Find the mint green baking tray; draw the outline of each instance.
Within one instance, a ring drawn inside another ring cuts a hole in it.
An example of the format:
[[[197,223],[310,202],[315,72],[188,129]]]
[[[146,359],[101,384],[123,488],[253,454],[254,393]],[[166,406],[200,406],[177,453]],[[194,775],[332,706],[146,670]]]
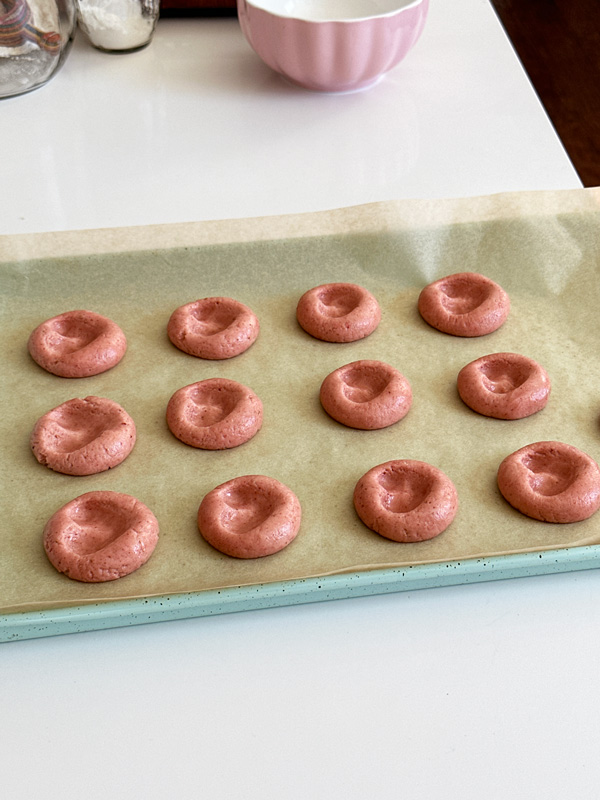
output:
[[[594,569],[600,565],[600,546],[587,546],[560,550],[475,559],[462,562],[415,566],[243,587],[236,587],[199,593],[189,593],[43,611],[0,615],[0,642],[5,642],[100,630],[271,608],[451,586],[506,579]]]
[[[600,514],[575,525],[553,525],[528,519],[510,507],[498,492],[495,476],[502,458],[527,443],[552,439],[568,442],[600,461],[600,331],[596,322],[600,300],[600,191],[518,194],[449,201],[405,201],[288,217],[0,238],[0,347],[6,362],[0,389],[0,489],[4,502],[0,531],[0,641],[5,641],[337,599],[596,568],[600,565]],[[102,585],[83,585],[59,575],[48,563],[40,541],[44,524],[55,510],[76,496],[98,488],[130,493],[154,510],[162,529],[159,544],[148,564],[128,577]],[[217,484],[241,474],[269,474],[289,486],[300,499],[304,515],[299,537],[280,554],[252,561],[231,559],[212,550],[199,535],[194,517],[203,495]],[[413,458],[436,464],[455,482],[460,502],[459,514],[447,531],[429,542],[399,545],[369,532],[354,513],[351,494],[358,478],[373,466],[393,458]],[[82,479],[59,475],[36,463],[27,445],[32,426],[41,414],[73,396],[108,396],[124,406],[138,426],[138,440],[132,453],[119,468]],[[182,445],[167,429],[163,415],[170,395],[182,386],[217,374],[251,386],[263,401],[266,421],[255,439],[234,450],[209,453]],[[110,317],[123,326],[130,346],[122,363],[105,374],[73,382],[44,373],[28,356],[25,341],[35,325],[60,311],[86,307]],[[396,366],[411,381],[414,401],[407,418],[387,429],[370,432],[350,430],[328,418],[317,401],[320,384],[329,371],[358,358],[375,358]],[[462,366],[483,354],[503,351],[524,352],[547,368],[553,384],[549,406],[533,417],[508,423],[479,416],[463,405],[456,391],[456,375]],[[503,327],[489,336],[466,340],[446,336],[426,326],[415,309],[420,289],[432,279],[461,270],[481,271],[502,284],[512,298],[511,314]],[[182,303],[212,295],[231,295],[253,307],[261,322],[261,336],[247,352],[226,362],[208,363],[179,352],[164,333],[170,312]],[[295,304],[304,290],[328,281],[355,281],[373,292],[382,306],[382,324],[369,338],[346,346],[317,342],[302,331],[295,320]]]

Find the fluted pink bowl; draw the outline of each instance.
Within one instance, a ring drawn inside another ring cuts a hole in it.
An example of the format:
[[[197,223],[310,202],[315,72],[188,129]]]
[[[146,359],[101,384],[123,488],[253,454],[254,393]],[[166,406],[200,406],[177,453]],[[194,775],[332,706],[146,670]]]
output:
[[[329,92],[352,91],[368,87],[405,58],[420,36],[427,16],[429,0],[237,0],[238,16],[243,33],[252,48],[267,65],[290,81],[310,90]]]

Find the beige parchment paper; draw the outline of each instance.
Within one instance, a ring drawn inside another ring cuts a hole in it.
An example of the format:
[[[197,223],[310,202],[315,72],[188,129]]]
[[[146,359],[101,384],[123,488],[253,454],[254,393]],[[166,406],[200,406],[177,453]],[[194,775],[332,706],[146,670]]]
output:
[[[600,189],[522,193],[452,200],[379,203],[328,212],[269,218],[0,237],[0,275],[2,379],[0,384],[1,486],[3,509],[0,534],[0,611],[41,609],[136,597],[171,594],[405,565],[600,543],[600,515],[575,525],[555,525],[527,519],[504,502],[495,485],[497,466],[507,454],[530,442],[552,439],[569,442],[600,460]],[[57,508],[82,493],[99,489],[126,492],[146,503],[158,517],[162,536],[151,560],[138,572],[114,582],[86,586],[57,573],[47,560],[41,543],[44,524]],[[214,486],[233,477],[254,472],[273,476],[293,489],[303,506],[303,522],[298,538],[280,554],[252,561],[234,560],[215,551],[199,536],[195,517],[200,500]],[[351,497],[355,483],[370,467],[393,458],[415,458],[437,465],[454,480],[460,499],[460,511],[450,528],[434,540],[418,544],[394,544],[369,531],[354,514]],[[39,416],[67,399],[94,394],[122,403],[137,423],[138,442],[123,465],[99,475],[80,478],[60,475],[38,464],[28,448],[31,429]],[[209,452],[192,449],[172,437],[164,421],[168,398],[181,386],[212,376],[225,376],[250,386],[264,401],[264,427],[254,439],[233,451]],[[126,332],[129,345],[124,361],[106,374],[75,381],[44,373],[30,358],[25,347],[30,331],[48,316],[83,307],[113,318]],[[371,432],[349,430],[330,419],[319,406],[318,393],[323,378],[336,367],[360,358],[380,359],[397,367],[411,382],[415,402],[406,419],[387,429]],[[463,405],[456,392],[456,375],[462,366],[481,355],[500,351],[521,352],[541,362],[553,379],[548,408],[529,419],[507,422],[482,418]],[[513,308],[502,329],[479,339],[459,339],[436,332],[421,320],[416,305],[419,292],[431,280],[461,270],[479,271],[499,282],[509,292]],[[222,362],[203,361],[181,353],[169,343],[165,327],[172,311],[183,302],[214,295],[230,295],[253,307],[261,322],[260,338],[244,355]],[[329,281],[355,281],[373,292],[382,306],[382,323],[373,335],[354,344],[329,344],[312,339],[297,326],[294,307],[303,291]]]

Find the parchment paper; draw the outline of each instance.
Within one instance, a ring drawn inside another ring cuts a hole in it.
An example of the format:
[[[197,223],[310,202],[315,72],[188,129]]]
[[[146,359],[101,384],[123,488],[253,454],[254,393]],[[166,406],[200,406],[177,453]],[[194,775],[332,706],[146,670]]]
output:
[[[600,543],[600,516],[569,526],[532,521],[511,508],[498,493],[495,480],[498,465],[507,454],[530,442],[553,439],[571,443],[600,460],[600,377],[598,311],[600,304],[600,190],[588,189],[565,192],[512,194],[457,200],[383,203],[306,215],[0,238],[1,325],[3,372],[1,385],[2,495],[0,606],[2,612],[39,609],[108,600],[186,592],[412,564]],[[157,515],[162,535],[152,559],[138,572],[114,582],[87,586],[56,573],[43,552],[42,531],[47,518],[71,498],[98,488],[133,494]],[[298,538],[280,554],[257,560],[240,561],[215,552],[198,534],[195,515],[202,497],[216,485],[235,476],[254,473],[269,474],[294,489],[303,507],[303,522]],[[370,467],[393,458],[415,458],[437,465],[454,480],[460,499],[459,514],[449,529],[434,540],[418,544],[394,544],[368,530],[355,515],[351,499],[355,483]],[[28,448],[31,429],[39,416],[64,401],[93,394],[108,397],[122,404],[137,423],[138,441],[132,455],[119,467],[99,475],[80,478],[60,475],[38,464]],[[188,447],[171,436],[164,419],[168,398],[181,386],[212,376],[225,376],[250,386],[264,400],[264,427],[252,441],[231,451],[207,452]],[[103,375],[72,381],[47,374],[31,360],[25,348],[30,331],[45,318],[76,308],[92,309],[115,320],[126,333],[130,348],[120,365]],[[348,429],[330,419],[320,407],[318,393],[323,378],[336,367],[360,358],[380,359],[397,367],[411,382],[415,401],[406,419],[389,428],[371,433]],[[456,392],[456,375],[462,366],[481,355],[500,351],[521,352],[539,361],[551,374],[552,392],[548,408],[528,419],[507,422],[483,418],[463,405]],[[461,270],[478,271],[500,282],[513,301],[509,319],[498,332],[476,339],[458,339],[435,331],[420,319],[416,306],[419,291],[431,280]],[[165,328],[171,312],[182,303],[212,295],[230,295],[253,307],[261,322],[260,339],[244,354],[228,361],[208,362],[183,354],[169,343]],[[329,280],[357,282],[373,292],[382,306],[382,322],[374,335],[354,344],[327,344],[311,338],[296,325],[295,306],[302,292]]]

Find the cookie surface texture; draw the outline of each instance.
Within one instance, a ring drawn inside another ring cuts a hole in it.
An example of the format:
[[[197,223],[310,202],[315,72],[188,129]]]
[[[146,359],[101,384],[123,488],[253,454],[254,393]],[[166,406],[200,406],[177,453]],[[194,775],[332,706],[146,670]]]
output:
[[[520,419],[533,415],[545,407],[549,399],[551,387],[550,379],[545,369],[532,359],[516,353],[497,353],[480,357],[463,367],[457,376],[457,388],[460,396],[464,403],[479,414],[497,419],[512,420]]]
[[[80,378],[92,376],[102,373],[116,366],[122,360],[127,348],[127,341],[125,335],[119,326],[108,318],[94,312],[85,310],[75,310],[60,314],[40,324],[31,334],[28,341],[28,349],[31,356],[37,364],[47,371],[57,376],[69,378]]]
[[[500,492],[511,505],[526,516],[542,521],[560,523],[578,522],[591,517],[600,507],[600,469],[595,461],[588,455],[574,446],[556,441],[543,441],[527,445],[506,457],[499,466],[497,480]]]
[[[133,420],[119,404],[107,398],[89,396],[83,399],[75,398],[60,405],[43,415],[36,423],[30,438],[30,446],[39,463],[57,472],[75,476],[91,475],[116,467],[131,453],[136,440],[136,428]]]
[[[444,277],[426,286],[420,294],[418,301],[418,309],[423,319],[432,327],[442,332],[459,337],[476,337],[486,335],[498,329],[507,319],[510,309],[510,298],[503,288],[492,280],[478,273],[464,272]]]
[[[263,406],[259,397],[249,388],[235,381],[222,378],[212,378],[183,387],[174,393],[167,406],[166,417],[168,426],[174,436],[190,446],[207,450],[223,450],[236,447],[248,441],[256,435],[262,426],[263,418]]]
[[[245,559],[257,558],[275,554],[289,545],[297,535],[301,524],[301,508],[299,500],[291,489],[275,479],[262,475],[247,475],[235,478],[214,488],[203,498],[198,511],[198,528],[203,538],[216,549],[229,556]]]
[[[44,528],[43,543],[48,559],[57,570],[74,580],[93,583],[116,580],[137,570],[150,558],[158,542],[159,530],[158,521],[149,508],[132,496],[110,491],[94,491],[79,496],[62,507],[51,517]]]
[[[212,360],[228,359],[242,354],[253,344],[259,335],[260,325],[256,314],[247,306],[233,298],[225,297],[207,297],[181,306],[172,313],[167,326],[167,332],[170,340],[178,349],[192,356]]]
[[[348,427],[365,430],[374,430],[390,426],[405,417],[412,405],[412,391],[408,380],[395,368],[384,362],[372,360],[360,360],[341,367],[328,375],[322,383],[320,391],[320,400],[324,409],[332,418]]]
[[[330,283],[318,286],[306,292],[300,299],[297,305],[296,314],[298,322],[303,329],[312,336],[323,341],[335,343],[346,343],[360,340],[370,335],[378,326],[381,319],[381,310],[375,297],[363,287],[349,283]]]
[[[458,496],[453,482],[438,468],[425,462],[404,459],[385,462],[369,470],[356,484],[353,499],[356,512],[365,525],[385,538],[398,542],[419,542],[434,538],[447,529],[455,517],[458,509]]]

